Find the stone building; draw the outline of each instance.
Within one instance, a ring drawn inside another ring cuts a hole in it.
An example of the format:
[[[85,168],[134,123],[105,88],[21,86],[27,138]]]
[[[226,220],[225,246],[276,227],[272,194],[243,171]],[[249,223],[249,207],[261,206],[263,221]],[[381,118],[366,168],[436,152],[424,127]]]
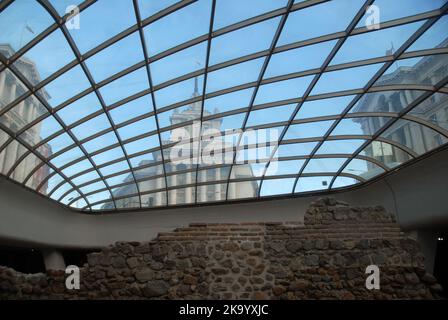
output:
[[[168,201],[170,205],[174,205],[195,203],[197,191],[197,202],[221,201],[226,200],[227,185],[226,181],[230,173],[230,165],[225,165],[211,169],[201,170],[196,173],[195,169],[196,163],[186,163],[174,161],[170,147],[163,149],[165,161],[170,158],[171,162],[165,163],[166,174],[188,170],[192,171],[167,176],[166,185],[170,187],[185,185],[192,186],[181,188],[175,188],[168,191]],[[138,167],[144,167],[134,172],[136,180],[145,180],[138,183],[140,192],[155,192],[141,196],[142,206],[146,207],[166,205],[166,199],[164,170],[162,165],[151,165],[162,161],[162,156],[159,151],[152,152],[152,160],[144,160],[140,162]],[[171,130],[169,140],[162,141],[162,145],[171,145],[177,142],[181,143],[179,151],[188,139],[199,135],[191,131],[212,132],[221,132],[222,119],[214,119],[202,122],[200,129],[197,122],[191,126],[176,127]],[[171,126],[200,119],[202,106],[200,101],[191,103],[184,111],[175,110],[170,117]],[[118,198],[115,205],[120,208],[134,208],[139,206],[140,197],[120,198],[126,195],[139,193],[135,184],[131,184],[119,188],[113,192],[114,198]],[[229,198],[249,198],[257,195],[258,185],[256,181],[243,181],[245,182],[230,183],[228,188]],[[253,169],[248,162],[234,166],[230,175],[231,179],[254,177]],[[222,139],[219,145],[223,157],[229,156],[232,145]],[[200,154],[211,143],[216,143],[216,140],[202,141]],[[220,181],[215,184],[199,185],[196,192],[195,183],[197,177],[198,183],[214,181]],[[194,149],[198,144],[186,142],[192,155],[197,153]],[[197,78],[192,98],[200,97]],[[102,209],[113,209],[113,204],[109,201]],[[131,174],[123,182],[131,182],[133,178]],[[211,115],[210,111],[204,110],[203,117]],[[215,113],[220,112],[215,109]],[[153,179],[150,177],[158,177]]]
[[[43,114],[43,106],[34,95],[23,100],[16,106],[5,113],[0,119],[1,124],[13,131],[16,132],[36,119]],[[0,73],[0,110],[7,106],[9,103],[28,91],[24,84],[18,80],[10,71],[6,70]],[[23,154],[23,146],[13,141],[0,152],[0,172],[6,175],[14,164]],[[32,79],[32,83],[38,83],[41,81],[39,72],[34,62],[25,57],[21,57],[14,65],[26,78]],[[36,157],[26,157],[20,167],[25,170],[15,170],[12,174],[11,178],[17,181],[23,181],[31,170],[33,170],[39,163]],[[24,132],[20,137],[31,146],[38,144],[42,139],[40,135],[42,128],[43,120]],[[36,188],[39,184],[48,174],[49,167],[43,166],[30,178],[35,180],[28,183],[32,188]],[[12,56],[15,52],[9,44],[0,44],[0,53],[4,56]],[[39,147],[39,151],[43,156],[47,157],[51,155],[51,148],[49,144],[44,144]],[[51,98],[43,88],[39,93],[45,100]],[[47,186],[43,185],[41,190],[45,190]]]
[[[400,60],[395,64],[396,70],[381,77],[375,85],[381,86],[407,84],[429,85],[433,86],[443,79],[448,73],[447,60],[447,55],[434,55],[421,58],[413,66],[400,66]],[[386,139],[397,142],[401,145],[410,149],[418,154],[422,154],[443,144],[445,138],[435,131],[422,128],[418,123],[400,120],[382,136]],[[369,93],[363,96],[352,112],[369,112],[398,113],[418,98],[424,92],[419,90],[393,90]],[[411,111],[410,115],[446,129],[448,129],[448,95],[440,93],[431,96]],[[397,165],[408,160],[408,154],[386,143],[377,141],[372,146],[372,155],[385,163]],[[376,131],[389,121],[388,117],[373,116],[358,118],[353,121],[360,124],[363,132],[368,135]],[[445,47],[448,43],[448,38],[438,46]]]

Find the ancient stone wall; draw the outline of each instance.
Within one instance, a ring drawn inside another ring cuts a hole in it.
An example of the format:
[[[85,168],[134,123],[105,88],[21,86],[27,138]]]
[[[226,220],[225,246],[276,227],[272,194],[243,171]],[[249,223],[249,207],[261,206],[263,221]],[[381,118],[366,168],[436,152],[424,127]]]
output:
[[[382,207],[354,207],[328,197],[312,203],[305,215],[304,222],[277,222],[229,224],[195,224],[166,233],[160,233],[155,240],[145,243],[117,243],[99,252],[88,255],[88,263],[80,268],[80,290],[68,290],[65,286],[66,273],[58,271],[50,271],[45,274],[24,275],[8,268],[0,268],[0,298],[5,299],[222,299],[429,299],[436,298],[441,289],[433,276],[425,272],[422,255],[417,242],[403,234],[394,220]],[[376,264],[380,270],[380,290],[366,290],[366,266]]]

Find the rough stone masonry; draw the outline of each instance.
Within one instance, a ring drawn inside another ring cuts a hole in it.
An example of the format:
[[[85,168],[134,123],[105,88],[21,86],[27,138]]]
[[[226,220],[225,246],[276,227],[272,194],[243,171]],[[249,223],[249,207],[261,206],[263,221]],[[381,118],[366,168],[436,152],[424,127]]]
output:
[[[277,222],[226,224],[207,224],[195,223],[168,233],[160,233],[155,240],[144,243],[117,243],[98,252],[88,255],[88,263],[80,267],[80,290],[68,290],[65,285],[66,274],[62,271],[49,271],[45,274],[26,275],[7,268],[0,267],[0,299],[7,299],[432,299],[437,298],[442,289],[433,276],[425,272],[423,262],[424,258],[416,241],[404,235],[392,216],[381,207],[354,207],[331,197],[312,202],[304,217],[304,222]],[[380,289],[367,290],[365,283],[367,277],[366,266],[376,264],[380,270]]]

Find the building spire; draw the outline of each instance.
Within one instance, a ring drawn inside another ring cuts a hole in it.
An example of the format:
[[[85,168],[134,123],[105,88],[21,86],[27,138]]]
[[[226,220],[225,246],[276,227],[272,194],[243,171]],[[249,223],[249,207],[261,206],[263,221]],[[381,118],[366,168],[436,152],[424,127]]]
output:
[[[198,96],[199,95],[198,86],[198,79],[196,75],[195,80],[195,85],[194,92],[194,96]]]

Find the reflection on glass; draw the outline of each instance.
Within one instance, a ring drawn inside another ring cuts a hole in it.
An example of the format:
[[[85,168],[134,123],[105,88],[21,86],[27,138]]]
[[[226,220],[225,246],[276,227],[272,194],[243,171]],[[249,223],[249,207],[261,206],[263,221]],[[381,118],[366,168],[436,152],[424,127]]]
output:
[[[411,155],[400,149],[390,144],[380,141],[374,141],[366,147],[360,154],[361,155],[369,157],[375,159],[379,161],[388,167],[393,168],[412,159]]]
[[[344,135],[373,135],[385,125],[392,118],[386,117],[359,117],[355,118],[346,118],[341,120],[331,133],[331,136]]]
[[[364,94],[358,102],[354,105],[350,111],[350,113],[375,112],[396,113],[400,112],[413,102],[424,93],[424,91],[410,90],[397,90],[395,91],[388,91],[372,92]]]
[[[367,180],[371,179],[376,176],[385,172],[385,170],[374,163],[372,162],[359,159],[354,159],[350,161],[350,162],[344,169],[342,172],[359,176],[364,179]]]
[[[8,58],[12,56],[14,52],[19,50],[27,44],[39,34],[52,24],[55,22],[46,11],[38,2],[32,1],[22,1],[15,1],[8,6],[5,10],[0,13],[0,30],[3,30],[0,34],[0,43],[8,43],[11,49],[5,56]]]
[[[288,105],[259,110],[252,111],[249,116],[248,121],[246,125],[247,127],[261,125],[276,122],[288,121],[291,117],[292,113],[295,109],[295,104]]]
[[[0,110],[27,92],[29,91],[22,82],[7,68],[0,73]],[[31,98],[37,102],[34,102],[36,105],[38,102],[36,98]],[[4,50],[1,50],[0,53],[4,54]]]
[[[380,135],[382,137],[400,144],[412,150],[419,155],[423,154],[448,142],[447,138],[434,130],[414,122],[400,119],[384,132]]]
[[[231,200],[238,199],[251,198],[256,197],[258,193],[258,189],[260,182],[259,180],[255,181],[233,182],[229,183],[228,190],[227,199]]]
[[[374,86],[378,86],[394,84],[398,85],[400,84],[423,85],[433,86],[446,77],[446,71],[448,67],[448,54],[437,55],[405,59],[399,60],[388,68],[380,78],[375,82]]]
[[[445,15],[439,19],[436,23],[414,42],[405,52],[409,52],[440,47],[446,47],[448,43],[446,34],[446,30],[448,30],[448,16]]]
[[[0,166],[1,172],[3,175],[7,175],[9,171],[20,157],[25,154],[26,150],[26,148],[15,140],[12,140],[0,153]]]
[[[336,178],[333,184],[332,189],[346,187],[359,183],[357,180],[349,177],[340,176]]]
[[[38,189],[37,188],[53,171],[48,165],[44,164],[44,165],[40,166],[26,182],[26,186],[34,190]],[[48,181],[41,186],[41,190],[46,190]]]
[[[448,94],[439,93],[435,93],[409,112],[409,115],[415,116],[441,128],[448,130]]]
[[[323,143],[317,151],[316,154],[351,154],[355,152],[365,141],[360,139],[345,139],[343,140],[328,140]]]
[[[35,154],[30,153],[18,164],[10,176],[10,178],[20,183],[26,182],[25,181],[25,180],[31,172],[34,169],[39,165],[41,164],[41,160],[34,155]]]

